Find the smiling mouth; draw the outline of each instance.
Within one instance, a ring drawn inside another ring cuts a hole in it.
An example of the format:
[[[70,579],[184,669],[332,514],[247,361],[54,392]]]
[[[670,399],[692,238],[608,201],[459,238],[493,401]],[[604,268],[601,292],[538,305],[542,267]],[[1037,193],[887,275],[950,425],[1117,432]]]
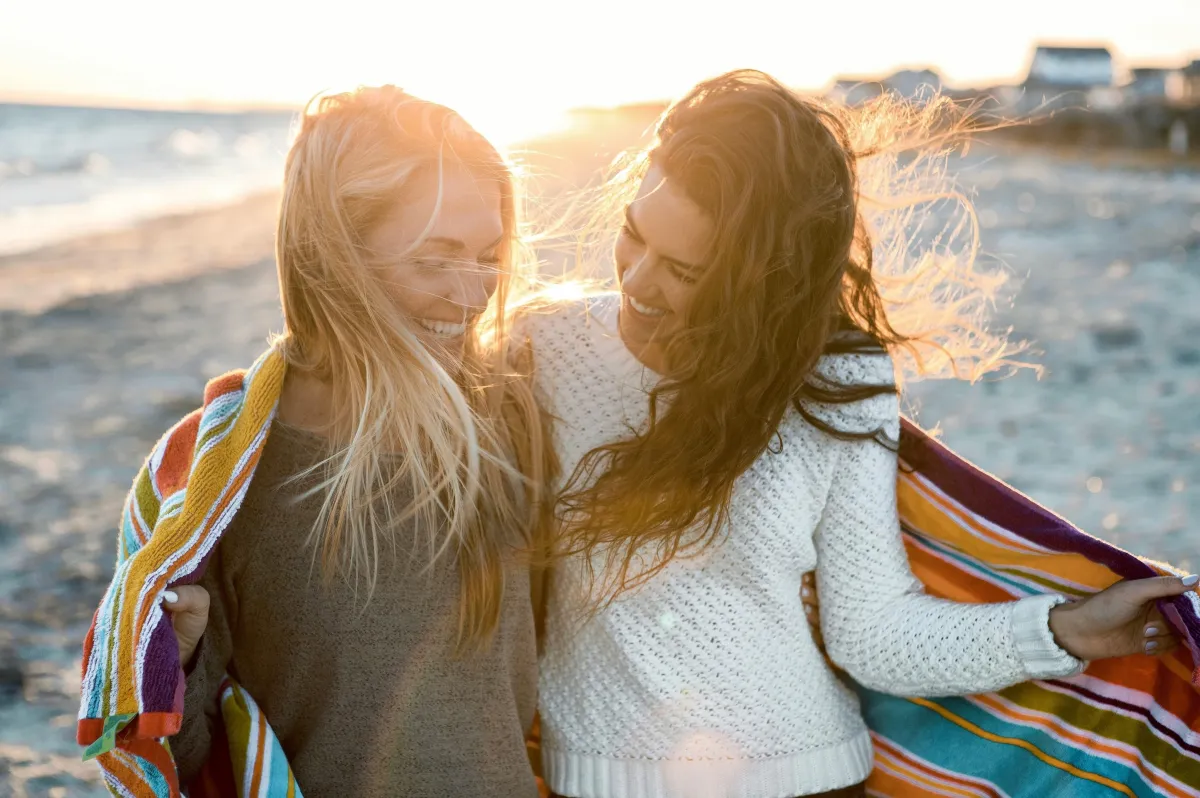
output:
[[[639,314],[651,318],[660,318],[666,315],[667,311],[665,309],[661,309],[646,305],[638,301],[629,294],[624,294],[631,308]]]
[[[438,337],[447,338],[454,338],[463,336],[467,330],[468,324],[467,322],[456,323],[429,319],[416,319],[421,327]]]

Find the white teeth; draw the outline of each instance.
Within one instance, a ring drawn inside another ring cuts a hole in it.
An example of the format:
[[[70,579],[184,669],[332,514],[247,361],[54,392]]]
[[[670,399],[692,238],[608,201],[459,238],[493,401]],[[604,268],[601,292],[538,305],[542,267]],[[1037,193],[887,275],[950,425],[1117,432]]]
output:
[[[467,327],[467,322],[456,323],[427,319],[416,319],[422,327],[440,337],[458,337],[465,334]]]
[[[639,313],[647,316],[656,317],[660,317],[665,315],[667,311],[645,305],[639,302],[630,295],[626,295],[632,307]]]

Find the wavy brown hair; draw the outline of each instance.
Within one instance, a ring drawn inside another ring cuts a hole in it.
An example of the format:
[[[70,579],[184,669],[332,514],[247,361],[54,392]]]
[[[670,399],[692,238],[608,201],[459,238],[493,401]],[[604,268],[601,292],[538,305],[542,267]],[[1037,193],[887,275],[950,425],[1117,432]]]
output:
[[[608,598],[651,577],[679,553],[695,553],[712,543],[726,523],[735,482],[769,447],[783,445],[776,432],[789,408],[826,433],[841,439],[873,438],[890,448],[897,445],[880,430],[837,430],[812,412],[813,404],[844,404],[899,390],[896,384],[843,385],[819,377],[816,368],[821,357],[844,353],[892,354],[921,373],[973,377],[1005,361],[1010,352],[1002,336],[990,335],[979,322],[1005,277],[974,268],[977,239],[973,210],[946,178],[946,159],[970,126],[970,117],[942,97],[920,106],[888,97],[855,112],[798,95],[764,73],[743,69],[700,83],[661,116],[653,144],[632,158],[606,189],[605,218],[624,208],[650,163],[657,165],[712,218],[716,232],[706,271],[695,288],[680,331],[666,346],[666,375],[649,396],[649,424],[632,435],[589,452],[575,469],[558,501],[569,550],[607,553]],[[910,230],[948,207],[952,211],[930,246],[917,248]]]

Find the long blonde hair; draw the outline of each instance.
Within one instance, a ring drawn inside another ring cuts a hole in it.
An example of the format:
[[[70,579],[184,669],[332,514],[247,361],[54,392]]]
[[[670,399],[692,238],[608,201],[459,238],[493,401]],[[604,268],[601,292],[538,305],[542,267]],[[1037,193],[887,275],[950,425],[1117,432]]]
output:
[[[855,112],[801,96],[761,72],[740,69],[700,83],[663,114],[652,144],[631,157],[603,191],[589,229],[615,229],[649,164],[659,165],[712,219],[717,232],[711,261],[687,309],[684,329],[667,343],[667,377],[650,392],[647,428],[588,452],[575,468],[558,502],[569,550],[605,553],[603,600],[650,578],[678,554],[698,552],[715,541],[728,518],[735,482],[767,449],[780,444],[777,431],[785,414],[794,409],[817,428],[842,439],[874,438],[890,448],[898,445],[881,430],[837,430],[809,410],[813,404],[854,402],[898,390],[896,385],[838,385],[819,378],[816,366],[824,355],[891,352],[903,371],[972,378],[1009,362],[1015,350],[985,324],[986,312],[1004,284],[1004,274],[976,267],[978,240],[971,203],[955,189],[946,168],[949,156],[975,123],[943,97],[917,107],[889,97]],[[917,243],[913,225],[939,221],[932,243]],[[585,240],[582,252],[597,250]]]
[[[328,383],[333,395],[328,457],[320,467],[323,502],[310,539],[326,577],[342,576],[356,589],[365,582],[368,601],[376,583],[381,548],[394,546],[393,533],[405,521],[424,533],[429,563],[447,555],[457,559],[461,580],[459,643],[483,644],[497,627],[504,590],[506,556],[526,545],[542,482],[543,426],[526,377],[513,371],[504,328],[504,306],[510,289],[527,268],[521,249],[513,174],[497,151],[452,110],[387,86],[315,98],[305,110],[288,156],[276,249],[286,332],[277,342],[290,367]],[[425,166],[441,170],[450,161],[500,186],[504,237],[499,250],[499,286],[486,311],[468,329],[460,373],[451,374],[410,330],[370,259],[363,237],[396,202],[413,176]],[[411,504],[399,508],[394,500],[405,480],[411,488]]]

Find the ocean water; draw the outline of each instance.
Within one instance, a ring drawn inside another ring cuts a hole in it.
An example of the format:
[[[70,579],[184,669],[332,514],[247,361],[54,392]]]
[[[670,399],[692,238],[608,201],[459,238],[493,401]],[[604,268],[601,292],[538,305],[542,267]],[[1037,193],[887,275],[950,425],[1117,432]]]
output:
[[[118,227],[140,219],[226,203],[279,183],[293,114],[286,112],[215,113],[0,104],[0,255],[13,254],[83,234]]]

